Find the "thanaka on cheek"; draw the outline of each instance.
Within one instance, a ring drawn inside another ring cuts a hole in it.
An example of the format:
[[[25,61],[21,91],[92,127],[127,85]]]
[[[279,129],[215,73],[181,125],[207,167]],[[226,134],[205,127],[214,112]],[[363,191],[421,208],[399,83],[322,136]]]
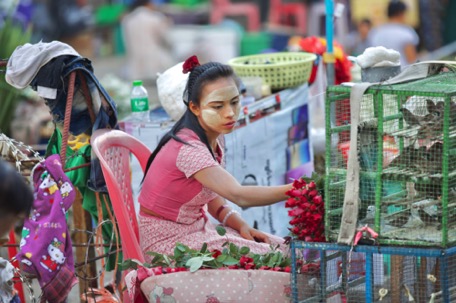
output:
[[[207,125],[212,128],[216,128],[218,125],[219,127],[222,122],[222,119],[220,115],[215,110],[211,109],[203,109],[202,112],[202,118]]]

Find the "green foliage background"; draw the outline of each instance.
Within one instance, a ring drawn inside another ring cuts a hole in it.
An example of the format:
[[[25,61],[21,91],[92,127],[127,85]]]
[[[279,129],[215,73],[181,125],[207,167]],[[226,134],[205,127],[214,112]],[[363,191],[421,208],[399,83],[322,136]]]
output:
[[[6,66],[0,74],[0,132],[9,135],[11,121],[13,117],[17,102],[19,99],[21,91],[8,84],[5,79]],[[25,33],[20,24],[16,24],[9,18],[7,18],[2,28],[0,28],[0,59],[5,59],[11,56],[16,47],[29,42],[31,35],[31,28],[27,29]]]

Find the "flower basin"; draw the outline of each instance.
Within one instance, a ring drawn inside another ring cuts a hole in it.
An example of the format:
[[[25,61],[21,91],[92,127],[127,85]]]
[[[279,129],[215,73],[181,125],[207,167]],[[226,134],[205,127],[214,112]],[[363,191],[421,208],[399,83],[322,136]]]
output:
[[[150,303],[199,302],[213,303],[222,302],[243,302],[247,303],[258,302],[290,302],[291,292],[290,282],[291,278],[290,273],[265,270],[238,270],[230,269],[224,270],[217,269],[213,270],[199,270],[193,273],[189,272],[179,272],[149,277],[142,282],[140,287]]]

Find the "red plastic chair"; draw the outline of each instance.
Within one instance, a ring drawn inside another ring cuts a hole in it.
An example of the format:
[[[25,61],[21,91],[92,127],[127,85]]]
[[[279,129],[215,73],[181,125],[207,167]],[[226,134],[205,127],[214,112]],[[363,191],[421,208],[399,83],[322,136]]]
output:
[[[283,3],[282,0],[270,0],[269,15],[269,23],[276,25],[292,25],[292,17],[294,17],[295,26],[298,33],[303,35],[307,33],[307,6],[303,3]]]
[[[139,245],[139,232],[132,191],[130,165],[130,154],[133,154],[138,160],[144,173],[146,165],[151,152],[150,149],[137,139],[127,133],[117,130],[100,129],[94,132],[91,138],[92,149],[99,159],[119,229],[124,257],[124,259],[136,259],[144,263],[144,256]]]
[[[221,22],[225,16],[240,16],[244,15],[247,19],[247,30],[250,32],[256,32],[260,30],[260,16],[258,6],[252,3],[231,3],[230,0],[212,0],[212,5],[210,15],[210,24],[217,24]]]

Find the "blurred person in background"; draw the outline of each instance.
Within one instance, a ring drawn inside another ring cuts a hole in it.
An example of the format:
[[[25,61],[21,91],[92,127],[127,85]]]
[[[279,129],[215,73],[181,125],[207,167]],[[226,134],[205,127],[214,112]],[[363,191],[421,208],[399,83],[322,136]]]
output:
[[[156,10],[152,0],[135,0],[130,7],[130,12],[125,15],[121,21],[122,30],[125,44],[129,74],[130,80],[140,79],[146,81],[155,81],[157,77],[157,73],[162,72],[174,65],[175,63],[171,54],[171,48],[167,38],[168,33],[173,23],[162,13]]]
[[[371,46],[370,40],[368,39],[369,33],[372,27],[372,23],[369,18],[365,18],[358,22],[357,26],[356,31],[351,32],[348,36],[345,42],[345,50],[348,55],[357,56],[363,53],[366,48]]]
[[[21,175],[15,170],[14,166],[0,158],[0,244],[8,240],[8,233],[14,226],[17,221],[24,218],[29,214],[33,201],[33,194],[31,188],[26,183],[22,175]]]
[[[90,28],[94,26],[94,17],[89,5],[83,5],[81,1],[75,0],[33,0],[34,4],[34,10],[32,19],[33,29],[32,42],[39,42],[37,41],[49,42],[55,40],[63,40],[72,38],[79,35]]]
[[[419,37],[413,28],[405,23],[405,18],[407,10],[407,6],[403,1],[394,0],[389,2],[387,10],[388,22],[371,30],[368,38],[372,44],[372,46],[383,46],[389,49],[393,49],[399,52],[401,56],[401,66],[404,67],[417,61],[417,46],[419,42]]]

